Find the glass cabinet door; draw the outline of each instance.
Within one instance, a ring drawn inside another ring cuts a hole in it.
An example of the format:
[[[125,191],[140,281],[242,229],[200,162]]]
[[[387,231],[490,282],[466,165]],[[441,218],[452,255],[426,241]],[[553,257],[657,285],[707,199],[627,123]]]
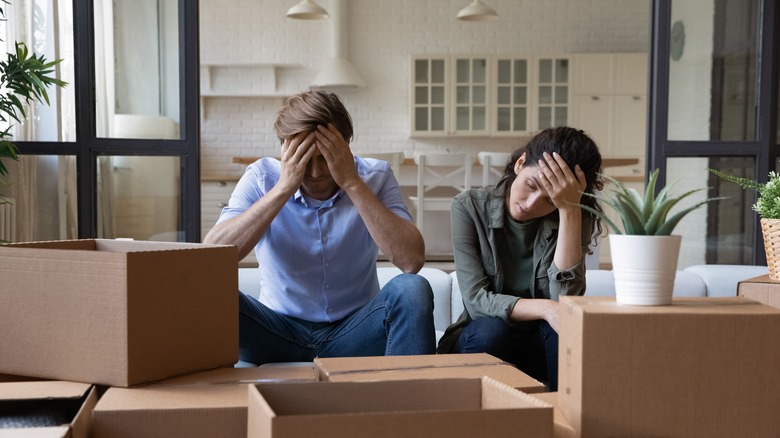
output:
[[[413,71],[412,122],[412,130],[414,134],[426,134],[443,135],[447,133],[446,113],[445,108],[447,102],[446,91],[446,66],[445,57],[439,58],[417,58],[412,61]]]
[[[488,118],[488,72],[489,68],[488,61],[485,57],[467,58],[459,57],[454,60],[455,69],[454,88],[454,124],[456,133],[475,134],[486,134],[488,130],[487,116]]]
[[[529,131],[529,75],[527,59],[501,58],[496,60],[495,85],[495,98],[493,130],[495,134],[503,134],[512,135]]]
[[[542,58],[538,59],[537,112],[537,129],[541,130],[556,126],[564,126],[568,124],[569,88],[570,76],[568,58]]]

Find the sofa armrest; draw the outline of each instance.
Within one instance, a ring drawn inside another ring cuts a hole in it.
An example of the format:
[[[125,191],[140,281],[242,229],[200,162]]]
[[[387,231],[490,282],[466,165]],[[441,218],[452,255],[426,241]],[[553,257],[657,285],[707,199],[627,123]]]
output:
[[[702,279],[706,287],[708,297],[719,297],[736,296],[737,288],[737,284],[743,280],[768,274],[768,266],[709,264],[695,265],[685,268],[684,272],[696,275]]]

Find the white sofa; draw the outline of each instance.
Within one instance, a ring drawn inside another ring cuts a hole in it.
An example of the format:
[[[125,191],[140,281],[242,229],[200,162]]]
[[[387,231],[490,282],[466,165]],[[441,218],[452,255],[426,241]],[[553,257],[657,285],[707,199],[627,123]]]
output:
[[[733,265],[696,265],[678,271],[675,280],[674,296],[683,297],[720,297],[736,295],[736,288],[739,281],[767,274],[769,269],[765,266]],[[457,319],[464,309],[455,272],[448,273],[440,269],[424,267],[419,273],[430,282],[434,295],[434,323],[438,338],[451,323]],[[615,295],[613,272],[606,270],[587,270],[586,275],[587,286],[586,296],[611,296]],[[259,297],[260,286],[256,268],[239,268],[239,289],[245,293]],[[378,277],[381,286],[401,272],[397,267],[378,267]]]

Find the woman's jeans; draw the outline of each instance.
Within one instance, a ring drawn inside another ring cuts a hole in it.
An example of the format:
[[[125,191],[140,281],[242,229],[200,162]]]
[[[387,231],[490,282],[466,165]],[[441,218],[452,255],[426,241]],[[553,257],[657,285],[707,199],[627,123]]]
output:
[[[558,375],[558,335],[546,321],[539,320],[537,329],[530,333],[520,334],[513,330],[511,326],[501,319],[496,317],[482,317],[472,321],[464,328],[452,351],[454,353],[488,353],[516,366],[522,371],[538,380],[546,382],[550,392],[557,391]]]
[[[433,293],[430,285],[424,277],[412,274],[401,274],[390,280],[371,302],[339,321],[317,323],[279,314],[253,298],[239,291],[239,343],[241,361],[255,363],[312,361],[315,357],[333,357],[435,354],[435,332],[433,318]]]

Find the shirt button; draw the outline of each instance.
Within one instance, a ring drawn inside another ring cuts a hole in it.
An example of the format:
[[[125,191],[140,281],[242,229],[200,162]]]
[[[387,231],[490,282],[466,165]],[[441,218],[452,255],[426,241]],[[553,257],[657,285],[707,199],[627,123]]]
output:
[[[325,286],[326,289],[329,289],[330,287],[329,283],[328,285],[327,283]]]
[[[329,263],[325,263],[325,267],[329,267]]]
[[[327,237],[325,236],[321,238],[323,239],[322,240],[323,242],[327,242]]]

